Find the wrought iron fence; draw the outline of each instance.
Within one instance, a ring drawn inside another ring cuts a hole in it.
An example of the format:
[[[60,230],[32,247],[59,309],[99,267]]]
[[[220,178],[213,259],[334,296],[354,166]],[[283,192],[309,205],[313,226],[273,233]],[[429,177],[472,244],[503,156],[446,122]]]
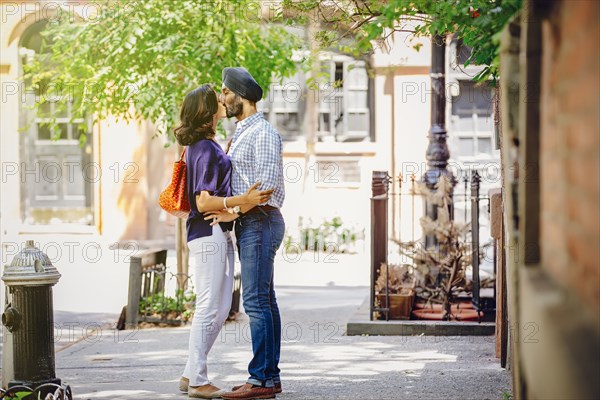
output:
[[[380,312],[388,319],[389,307],[376,306],[375,297],[375,284],[382,263],[401,264],[407,263],[399,250],[398,243],[417,242],[424,239],[419,219],[424,215],[425,201],[417,189],[418,181],[415,175],[391,177],[386,171],[373,171],[372,182],[371,217],[371,320],[374,312]],[[495,282],[492,291],[492,296],[481,297],[480,265],[482,260],[492,262],[494,278],[496,274],[495,240],[490,239],[482,243],[480,232],[482,230],[481,215],[488,217],[490,204],[489,196],[482,196],[480,192],[480,177],[477,171],[472,171],[470,178],[465,176],[462,180],[462,190],[454,191],[450,213],[452,218],[467,225],[463,239],[472,258],[472,294],[474,307],[479,311],[495,309]],[[489,249],[493,249],[493,255],[485,256]],[[390,293],[387,286],[385,292]]]
[[[176,289],[174,297],[169,295],[164,287],[158,292],[151,290],[144,292],[140,301],[139,318],[139,322],[158,323],[163,323],[171,325],[180,325],[189,321],[193,316],[195,309],[196,297],[193,284],[190,275],[182,274],[177,274],[166,271],[153,272],[156,274],[169,276],[169,280],[172,284],[167,286],[173,287],[175,282],[180,281],[180,276],[188,290]],[[241,275],[239,272],[234,274],[232,301],[230,311],[228,316],[228,320],[233,320],[239,314],[241,295]],[[148,282],[153,282],[149,278]]]
[[[150,268],[143,271],[142,288],[142,294],[139,305],[139,322],[158,323],[163,323],[171,325],[180,325],[186,322],[192,315],[196,298],[194,291],[194,287],[189,275],[169,272],[162,265],[157,268]],[[181,281],[188,290],[176,289],[174,295],[167,293],[165,286],[167,278],[171,284],[168,286],[173,287],[173,283]]]
[[[135,327],[139,322],[156,323],[162,323],[170,325],[180,325],[188,321],[193,315],[196,297],[190,275],[168,271],[166,266],[167,254],[167,249],[150,249],[131,257],[130,266],[128,304],[124,309],[118,324],[117,329],[123,329],[130,327]],[[233,319],[239,310],[241,283],[241,275],[237,272],[234,276],[233,295],[229,318]],[[167,287],[177,287],[177,283],[188,290],[176,289],[173,295],[168,292]]]

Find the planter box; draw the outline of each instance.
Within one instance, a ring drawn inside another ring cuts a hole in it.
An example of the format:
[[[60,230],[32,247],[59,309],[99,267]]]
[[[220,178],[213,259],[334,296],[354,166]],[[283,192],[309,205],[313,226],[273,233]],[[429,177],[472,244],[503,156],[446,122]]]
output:
[[[415,294],[412,289],[407,289],[399,294],[389,294],[389,305],[386,301],[386,294],[378,294],[377,297],[381,308],[389,308],[389,319],[393,319],[406,320],[410,319],[411,313],[413,306]],[[381,311],[381,315],[385,318],[385,312]]]

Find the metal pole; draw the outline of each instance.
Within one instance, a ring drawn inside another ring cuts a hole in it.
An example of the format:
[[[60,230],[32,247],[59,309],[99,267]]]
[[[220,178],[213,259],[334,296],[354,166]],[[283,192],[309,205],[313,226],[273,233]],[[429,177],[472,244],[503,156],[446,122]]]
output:
[[[481,305],[480,302],[480,287],[479,264],[479,199],[480,177],[476,170],[473,169],[471,181],[471,202],[472,248],[472,268],[473,290],[473,303],[478,311]]]
[[[411,174],[411,203],[412,207],[411,222],[411,229],[412,227],[411,236],[411,241],[414,242],[415,240],[415,194],[416,196],[415,190],[416,190],[415,186],[415,182],[416,178],[414,174]]]
[[[402,201],[403,197],[402,190],[402,185],[403,175],[399,173],[398,192],[398,202],[399,206],[398,215],[398,240],[401,244],[402,240]],[[394,218],[392,223],[395,224]]]
[[[394,74],[391,70],[386,78],[391,82],[391,122],[391,174],[392,178],[396,178],[396,154],[395,121],[395,95]],[[392,198],[392,238],[397,238],[396,233],[396,205],[397,197],[394,183],[392,180],[392,188],[391,192]],[[399,185],[400,193],[401,195],[402,174],[399,174]],[[397,200],[401,203],[402,199],[400,194]],[[398,230],[402,229],[401,224]]]
[[[464,204],[464,222],[466,225],[467,221],[467,209],[468,189],[468,185],[469,179],[467,175],[465,174],[464,178],[463,176],[464,188],[463,200]],[[465,230],[465,243],[467,239],[467,233]]]
[[[388,195],[389,177],[386,171],[373,171],[372,178],[371,218],[371,278],[370,301],[370,320],[373,320],[375,284],[381,264],[387,262],[388,222]]]
[[[444,175],[448,177],[453,185],[455,184],[455,179],[451,171],[447,169],[448,160],[450,156],[448,147],[446,142],[447,134],[445,125],[446,113],[445,78],[445,65],[446,39],[445,35],[437,34],[432,37],[432,62],[430,75],[431,79],[432,94],[431,105],[431,123],[428,137],[429,141],[428,147],[426,153],[426,157],[428,169],[424,174],[422,179],[430,190],[434,188],[440,177]],[[425,207],[425,214],[434,220],[437,220],[437,206],[430,204],[426,200]],[[435,245],[436,241],[434,235],[428,235],[425,241],[426,247]],[[453,216],[453,205],[450,203],[450,215]]]

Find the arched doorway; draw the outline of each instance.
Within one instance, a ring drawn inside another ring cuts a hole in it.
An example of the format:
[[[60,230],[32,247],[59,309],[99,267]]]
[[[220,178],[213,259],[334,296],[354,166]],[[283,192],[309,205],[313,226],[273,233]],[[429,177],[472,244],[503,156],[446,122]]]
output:
[[[99,179],[99,168],[93,162],[93,146],[91,121],[73,118],[71,110],[73,91],[63,91],[58,95],[39,90],[34,92],[24,89],[20,102],[20,120],[21,192],[21,219],[27,224],[71,224],[90,225],[94,224],[93,195],[93,183]],[[26,64],[31,61],[35,55],[45,51],[41,33],[46,22],[38,22],[29,27],[21,37],[19,45],[19,58],[21,72]],[[52,129],[44,123],[49,121],[49,117],[56,117],[56,126]],[[31,108],[36,102],[40,102],[45,96],[47,101],[37,110]],[[25,82],[25,89],[29,82]]]

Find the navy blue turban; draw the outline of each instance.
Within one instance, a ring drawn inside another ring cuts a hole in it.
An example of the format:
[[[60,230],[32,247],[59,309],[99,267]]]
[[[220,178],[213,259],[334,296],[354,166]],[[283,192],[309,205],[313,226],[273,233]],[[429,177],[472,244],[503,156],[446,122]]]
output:
[[[223,69],[222,76],[223,85],[239,96],[254,102],[257,102],[262,99],[263,91],[261,87],[247,70],[242,67],[228,67]]]

